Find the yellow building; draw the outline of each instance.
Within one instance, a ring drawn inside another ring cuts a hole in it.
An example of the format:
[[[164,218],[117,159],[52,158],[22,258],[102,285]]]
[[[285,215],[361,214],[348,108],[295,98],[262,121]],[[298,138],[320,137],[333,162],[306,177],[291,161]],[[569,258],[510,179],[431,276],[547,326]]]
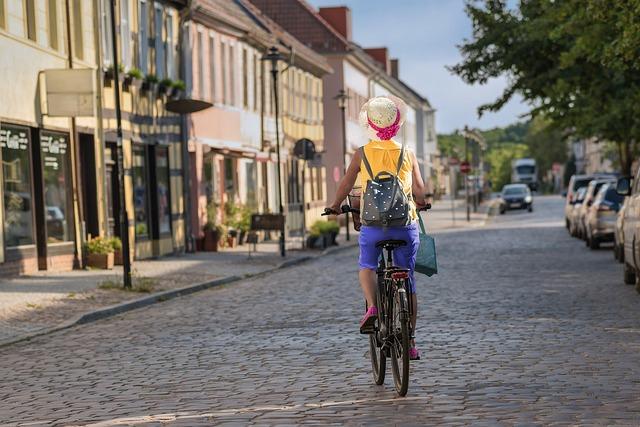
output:
[[[102,85],[105,179],[106,194],[104,206],[108,234],[120,236],[120,211],[117,162],[117,142],[114,85],[120,84],[121,94],[125,188],[125,200],[129,221],[129,231],[132,253],[138,259],[156,257],[185,250],[184,209],[183,139],[181,132],[181,116],[166,111],[165,104],[184,89],[179,79],[179,52],[178,45],[180,22],[179,10],[185,5],[181,1],[120,0],[116,18],[120,28],[118,57],[124,80],[118,83],[113,80],[113,56],[109,1],[102,0],[101,25],[104,79]]]
[[[97,14],[92,0],[0,0],[0,68],[2,75],[0,82],[0,172],[0,275],[33,272],[37,270],[68,270],[81,263],[81,244],[88,230],[85,226],[87,204],[101,197],[95,174],[99,162],[95,149],[100,146],[100,135],[96,133],[95,100],[92,84],[97,78]],[[61,113],[59,99],[52,92],[56,83],[52,73],[71,69],[81,70],[83,84],[89,87],[84,112]],[[100,217],[93,219],[99,229]],[[71,115],[83,116],[74,119]]]

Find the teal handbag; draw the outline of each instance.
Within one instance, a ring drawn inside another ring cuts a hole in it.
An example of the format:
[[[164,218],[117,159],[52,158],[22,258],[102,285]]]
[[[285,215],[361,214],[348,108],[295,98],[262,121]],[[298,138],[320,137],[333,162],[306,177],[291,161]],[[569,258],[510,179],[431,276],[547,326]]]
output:
[[[419,214],[420,232],[419,234],[420,246],[418,250],[416,258],[415,271],[426,275],[430,277],[438,272],[437,265],[435,242],[434,238],[426,234],[426,232],[423,221]]]

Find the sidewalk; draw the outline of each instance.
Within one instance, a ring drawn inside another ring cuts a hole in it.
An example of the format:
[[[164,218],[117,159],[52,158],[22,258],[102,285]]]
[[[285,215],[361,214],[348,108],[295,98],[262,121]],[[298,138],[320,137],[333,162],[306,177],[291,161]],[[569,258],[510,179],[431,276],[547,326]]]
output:
[[[265,272],[314,257],[321,256],[324,252],[317,250],[301,250],[301,239],[294,239],[287,243],[287,258],[280,257],[277,241],[259,243],[249,259],[249,244],[218,252],[202,252],[166,257],[156,260],[134,261],[133,266],[133,283],[138,292],[122,291],[122,267],[117,267],[113,270],[81,270],[59,273],[44,272],[32,275],[0,280],[0,345],[47,330],[78,318],[85,313],[173,290],[225,278],[241,278]],[[455,224],[452,219],[450,199],[436,201],[432,209],[423,216],[427,229],[431,232],[455,228],[480,227],[485,223],[488,204],[482,204],[478,213],[472,214],[470,223],[465,222],[466,210],[462,200],[454,200]],[[351,229],[351,241],[346,243],[343,233],[338,238],[339,248],[357,245],[358,233]]]
[[[240,278],[261,273],[321,255],[321,250],[300,250],[301,242],[295,240],[287,244],[287,254],[285,258],[280,257],[277,241],[259,243],[256,252],[248,253],[249,245],[244,245],[218,252],[202,252],[166,257],[155,260],[133,261],[133,283],[138,292],[122,291],[122,267],[117,267],[112,270],[77,270],[58,273],[44,272],[28,276],[0,279],[0,344],[43,331],[78,317],[84,313],[165,291],[183,288],[187,286],[234,276]],[[357,245],[357,234],[351,236],[351,242],[345,242],[342,235],[338,236],[339,246],[328,249]]]
[[[464,199],[456,199],[452,201],[448,196],[433,203],[432,209],[427,212],[422,214],[425,227],[430,231],[437,231],[464,228],[474,228],[484,226],[490,215],[495,214],[495,208],[496,199],[492,199],[486,200],[478,206],[477,212],[473,213],[473,205],[470,205],[470,221],[466,221],[466,205]]]

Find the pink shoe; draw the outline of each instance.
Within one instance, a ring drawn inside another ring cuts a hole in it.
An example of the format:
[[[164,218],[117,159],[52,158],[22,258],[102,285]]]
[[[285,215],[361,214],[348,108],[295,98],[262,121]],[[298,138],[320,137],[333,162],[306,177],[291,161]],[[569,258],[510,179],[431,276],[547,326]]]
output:
[[[410,360],[420,360],[420,354],[419,350],[415,347],[411,347],[409,350],[409,356]]]
[[[372,306],[367,311],[363,317],[360,323],[360,333],[369,333],[373,332],[374,327],[377,317],[378,311],[376,307]]]

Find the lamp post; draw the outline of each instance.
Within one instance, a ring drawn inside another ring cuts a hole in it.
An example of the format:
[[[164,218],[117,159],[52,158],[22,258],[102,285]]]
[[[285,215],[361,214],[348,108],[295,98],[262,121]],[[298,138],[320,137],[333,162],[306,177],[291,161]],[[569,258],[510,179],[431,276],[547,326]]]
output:
[[[285,245],[285,239],[284,235],[285,225],[283,207],[281,175],[280,147],[279,130],[279,113],[278,90],[278,75],[279,71],[278,66],[278,62],[285,59],[278,50],[276,46],[270,48],[268,53],[261,58],[264,61],[269,61],[271,65],[271,72],[273,87],[275,114],[275,121],[277,165],[278,193],[279,203],[279,213],[282,218],[282,227],[279,241],[280,251],[282,257],[286,256]]]
[[[118,62],[118,53],[117,38],[115,18],[115,0],[110,0],[110,8],[111,16],[110,23],[112,35],[113,65],[113,81],[115,101],[117,141],[117,161],[119,188],[120,220],[120,231],[122,243],[123,265],[123,282],[125,288],[131,288],[131,266],[130,255],[129,232],[129,217],[125,200],[125,192],[123,148],[123,134],[122,130]]]
[[[346,128],[346,112],[347,100],[351,97],[349,97],[344,89],[340,89],[339,93],[333,98],[338,101],[338,106],[341,111],[342,127],[343,159],[343,177],[345,173],[346,175],[347,163],[346,159],[347,153]],[[349,215],[348,211],[345,215],[346,241],[350,241],[349,222]]]

